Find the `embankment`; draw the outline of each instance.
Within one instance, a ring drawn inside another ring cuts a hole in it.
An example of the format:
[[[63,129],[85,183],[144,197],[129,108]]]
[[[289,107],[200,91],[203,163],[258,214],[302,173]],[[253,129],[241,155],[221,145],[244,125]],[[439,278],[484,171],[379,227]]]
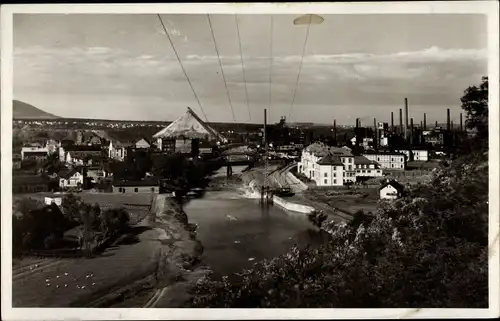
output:
[[[307,214],[311,213],[312,212],[316,210],[313,207],[296,203],[291,202],[284,199],[275,195],[273,197],[273,203],[289,211]]]
[[[201,243],[196,239],[195,226],[188,223],[188,218],[181,205],[171,198],[161,194],[156,196],[151,207],[150,225],[162,231],[160,241],[162,244],[161,253],[156,274],[157,285],[157,289],[151,299],[147,304],[147,307],[167,308],[182,307],[189,298],[188,291],[195,282],[211,272],[209,269],[200,265],[200,259],[203,249]]]
[[[251,170],[243,175],[242,180],[244,184],[244,195],[248,198],[257,199],[261,199],[261,190],[262,184],[264,177],[263,173],[256,171]],[[275,195],[273,197],[273,202],[274,204],[283,208],[288,211],[302,213],[307,214],[312,212],[315,210],[313,207],[292,202],[289,201]],[[289,174],[293,176],[292,174],[288,173]]]

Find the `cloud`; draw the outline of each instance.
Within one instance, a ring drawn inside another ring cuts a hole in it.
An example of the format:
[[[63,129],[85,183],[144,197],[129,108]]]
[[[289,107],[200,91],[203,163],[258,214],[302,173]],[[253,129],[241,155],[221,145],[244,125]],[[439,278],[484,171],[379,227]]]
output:
[[[425,50],[378,55],[355,53],[320,55],[309,55],[304,58],[296,99],[297,104],[322,106],[335,105],[358,105],[371,106],[397,104],[405,96],[417,101],[421,105],[450,105],[459,103],[459,98],[466,87],[479,81],[481,76],[486,73],[488,51],[467,49],[443,49],[432,47]],[[158,102],[170,101],[187,102],[192,101],[191,105],[196,106],[196,101],[176,58],[173,53],[160,55],[153,52],[132,53],[121,49],[102,47],[78,48],[17,47],[14,52],[14,93],[40,93],[36,97],[46,94],[52,97],[73,95],[79,97],[86,96],[88,101],[95,100],[97,105],[105,103],[106,99],[96,98],[113,96],[117,104],[130,105],[123,102],[128,97],[135,102],[146,98],[151,106]],[[217,56],[213,55],[183,55],[181,59],[188,75],[203,104],[213,106],[212,113],[227,108],[227,97]],[[272,77],[273,103],[282,107],[284,116],[293,96],[301,56],[273,56]],[[243,57],[250,103],[261,107],[268,104],[270,61],[268,56]],[[240,55],[221,56],[225,75],[234,105],[246,109],[246,102]],[[237,113],[247,113],[247,111],[238,109]],[[279,113],[279,106],[274,112]]]

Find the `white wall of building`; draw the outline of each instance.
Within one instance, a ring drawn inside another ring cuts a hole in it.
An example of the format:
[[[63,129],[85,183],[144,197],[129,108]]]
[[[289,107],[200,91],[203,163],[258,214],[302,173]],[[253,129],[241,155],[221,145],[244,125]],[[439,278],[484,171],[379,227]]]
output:
[[[319,175],[315,179],[317,186],[343,186],[343,166],[335,165],[320,165]]]
[[[22,147],[21,152],[21,160],[24,160],[25,156],[25,153],[35,152],[46,153],[47,155],[49,154],[49,150],[45,147]]]
[[[80,184],[83,185],[83,175],[78,172],[77,171],[74,175],[67,179],[63,178],[60,178],[60,180],[59,184],[61,188],[77,187],[79,183]]]
[[[382,169],[399,170],[404,170],[405,168],[405,155],[397,154],[363,154],[363,156],[370,160],[374,161],[380,164]]]
[[[375,164],[356,164],[356,176],[365,177],[380,177],[384,174],[383,173],[382,169],[378,168],[376,168]]]
[[[380,198],[383,199],[389,199],[387,200],[397,199],[398,197],[398,192],[396,188],[391,185],[388,185],[386,186],[380,190]]]

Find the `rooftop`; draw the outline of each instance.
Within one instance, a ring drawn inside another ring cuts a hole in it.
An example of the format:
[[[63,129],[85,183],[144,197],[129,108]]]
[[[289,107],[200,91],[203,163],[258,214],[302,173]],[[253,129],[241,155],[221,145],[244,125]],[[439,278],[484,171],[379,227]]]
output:
[[[379,165],[376,161],[370,160],[363,156],[355,156],[354,158],[354,162],[355,164],[368,165],[374,164],[375,165]]]
[[[224,141],[225,139],[221,134],[216,131],[207,124],[197,116],[192,109],[188,107],[187,112],[183,115],[177,119],[168,126],[155,134],[152,138],[173,138],[182,137],[190,139],[203,139],[208,138],[208,140],[220,140]]]
[[[321,158],[321,160],[317,163],[320,165],[332,165],[343,166],[343,164],[338,156],[335,156],[331,154],[329,154]]]
[[[404,186],[399,183],[398,182],[394,180],[391,180],[386,182],[379,188],[382,189],[390,185],[391,186],[392,186],[397,190],[400,192],[402,192],[404,190]]]
[[[344,156],[348,156],[352,157],[352,155],[350,151],[344,148],[334,147],[327,146],[326,144],[320,142],[316,142],[306,147],[305,150],[312,154],[319,157],[323,157],[327,155]]]
[[[361,154],[372,155],[393,155],[404,156],[405,154],[399,152],[383,151],[375,151],[367,150],[369,151],[365,151]]]
[[[154,186],[158,186],[159,184],[159,178],[155,177],[150,177],[140,180],[116,180],[113,182],[113,186],[118,187],[133,187],[138,186],[136,187]]]

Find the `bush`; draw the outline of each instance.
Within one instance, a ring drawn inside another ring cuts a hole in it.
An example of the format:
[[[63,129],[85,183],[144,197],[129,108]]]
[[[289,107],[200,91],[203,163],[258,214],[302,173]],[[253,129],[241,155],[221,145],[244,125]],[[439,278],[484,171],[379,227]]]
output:
[[[13,251],[16,255],[23,251],[46,248],[52,248],[59,245],[65,231],[74,226],[73,222],[65,217],[56,204],[45,206],[33,209],[21,216],[13,215]]]

